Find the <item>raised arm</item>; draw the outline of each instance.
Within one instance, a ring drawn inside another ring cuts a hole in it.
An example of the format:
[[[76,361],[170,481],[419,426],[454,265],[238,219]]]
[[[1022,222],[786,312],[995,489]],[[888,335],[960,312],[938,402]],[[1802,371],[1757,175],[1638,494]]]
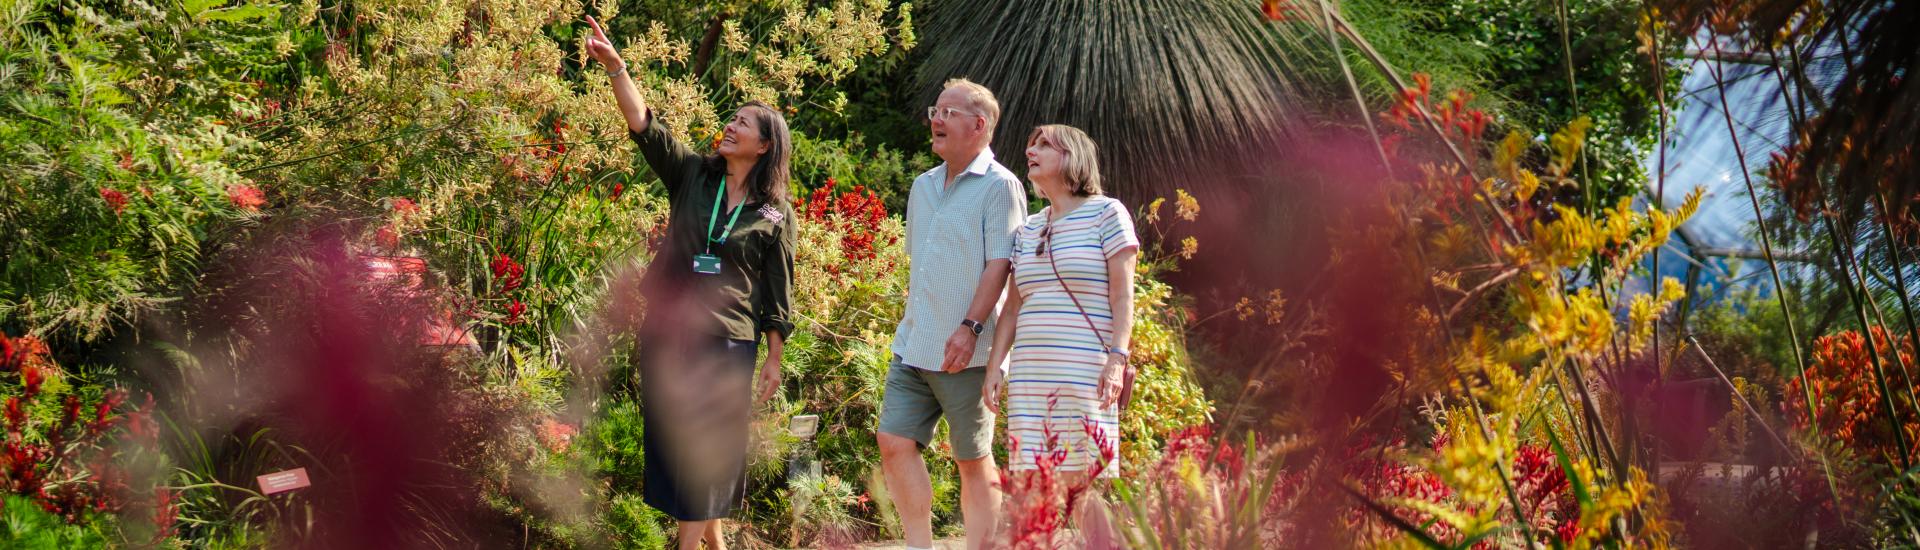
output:
[[[587,54],[600,64],[608,73],[613,91],[619,107],[630,131],[637,133],[645,131],[650,122],[647,108],[643,99],[626,71],[626,63],[621,59],[617,49],[606,35],[601,25],[592,16],[586,18],[593,32],[586,38]]]

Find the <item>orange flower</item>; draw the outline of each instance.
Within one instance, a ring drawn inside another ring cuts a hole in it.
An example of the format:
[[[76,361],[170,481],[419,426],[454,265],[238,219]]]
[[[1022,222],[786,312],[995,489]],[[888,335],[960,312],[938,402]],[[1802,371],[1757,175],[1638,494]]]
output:
[[[1293,14],[1299,10],[1288,0],[1263,0],[1261,10],[1264,16],[1273,21],[1280,22],[1284,22],[1293,19]]]
[[[234,207],[251,212],[257,212],[260,206],[265,205],[266,201],[263,193],[260,189],[244,184],[236,184],[228,188],[228,198]]]
[[[538,432],[539,437],[543,444],[555,453],[564,453],[569,446],[572,438],[577,432],[576,428],[569,424],[559,422],[552,418],[544,418]]]
[[[1781,406],[1798,427],[1830,433],[1850,447],[1863,447],[1882,452],[1893,452],[1893,430],[1881,416],[1884,406],[1873,377],[1872,357],[1867,347],[1867,337],[1854,330],[1816,338],[1807,377],[1807,392],[1803,392],[1801,377],[1790,378],[1783,392],[1785,399]],[[1873,327],[1869,332],[1883,362],[1890,365],[1896,361],[1889,353],[1897,350],[1903,360],[1912,362],[1914,344],[1907,338],[1893,338],[1881,327]],[[1809,426],[1806,414],[1805,393],[1811,393],[1819,416],[1820,426]],[[1913,433],[1920,427],[1909,421],[1902,431]]]

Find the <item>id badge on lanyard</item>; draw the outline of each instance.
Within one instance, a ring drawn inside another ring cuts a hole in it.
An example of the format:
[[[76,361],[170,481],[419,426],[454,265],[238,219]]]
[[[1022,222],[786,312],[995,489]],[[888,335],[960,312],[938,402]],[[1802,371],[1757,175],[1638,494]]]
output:
[[[693,272],[701,274],[712,275],[720,273],[721,265],[721,261],[719,257],[711,254],[697,254],[693,256]]]
[[[723,246],[735,225],[744,206],[744,202],[740,205],[734,207],[729,221],[718,238],[714,238],[714,227],[720,212],[720,207],[725,199],[726,182],[724,175],[716,193],[716,198],[710,216],[706,237],[707,241],[705,253],[693,255],[693,271],[698,274],[709,275],[715,275],[721,273],[722,263],[720,257],[712,253],[712,246],[717,243]]]

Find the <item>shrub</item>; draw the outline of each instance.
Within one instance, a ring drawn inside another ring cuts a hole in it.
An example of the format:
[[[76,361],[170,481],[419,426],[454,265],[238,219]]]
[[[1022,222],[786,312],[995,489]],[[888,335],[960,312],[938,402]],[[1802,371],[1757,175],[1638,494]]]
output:
[[[802,197],[823,188],[831,193],[845,193],[860,187],[873,192],[888,212],[904,212],[912,181],[920,172],[937,164],[925,151],[907,153],[893,150],[882,144],[869,146],[863,135],[855,134],[843,139],[816,138],[802,133],[795,133],[791,180],[804,186]]]
[[[637,550],[667,548],[671,541],[667,526],[673,525],[672,519],[645,504],[638,494],[622,494],[613,497],[607,511],[603,515],[607,532],[612,535],[614,548]]]
[[[92,518],[77,524],[69,522],[46,510],[28,498],[9,494],[0,497],[0,539],[9,540],[9,548],[40,550],[58,550],[76,548],[107,548],[114,539],[112,525],[104,519]]]
[[[1920,444],[1920,424],[1908,419],[1897,427],[1887,421],[1885,399],[1876,386],[1874,355],[1868,348],[1867,336],[1850,330],[1817,338],[1813,343],[1807,376],[1788,378],[1781,392],[1784,397],[1780,410],[1800,429],[1818,432],[1832,438],[1846,449],[1866,457],[1882,457],[1911,452]],[[1914,344],[1909,337],[1875,326],[1868,330],[1880,361],[1884,361],[1888,375],[1886,383],[1897,395],[1920,391],[1920,384],[1898,385],[1892,374],[1894,365],[1912,365],[1915,358]],[[1803,390],[1803,379],[1813,398],[1818,425],[1808,418],[1807,391]],[[1895,443],[1903,438],[1909,449],[1903,450]]]
[[[167,302],[175,285],[192,282],[205,239],[232,224],[244,223],[256,214],[232,199],[261,192],[240,170],[240,157],[259,149],[255,129],[243,121],[269,116],[258,77],[282,74],[276,67],[291,49],[278,6],[271,4],[222,9],[212,2],[141,4],[30,0],[10,4],[0,15],[0,99],[14,111],[0,121],[0,170],[8,174],[0,193],[0,252],[8,261],[0,265],[0,320],[53,340],[94,340]]]
[[[75,528],[50,527],[47,537],[34,536],[34,541],[71,541],[95,537],[120,543],[151,544],[169,537],[175,528],[175,491],[156,484],[158,427],[150,415],[154,405],[149,395],[142,407],[129,403],[129,392],[120,388],[107,389],[99,395],[82,397],[83,390],[100,390],[96,387],[73,387],[70,375],[50,358],[47,347],[35,337],[11,338],[0,332],[0,395],[4,395],[4,447],[0,451],[0,494],[6,494],[9,518],[25,524],[63,522]],[[125,515],[129,521],[122,523],[104,521],[114,515]],[[44,513],[30,513],[19,508],[34,508]]]

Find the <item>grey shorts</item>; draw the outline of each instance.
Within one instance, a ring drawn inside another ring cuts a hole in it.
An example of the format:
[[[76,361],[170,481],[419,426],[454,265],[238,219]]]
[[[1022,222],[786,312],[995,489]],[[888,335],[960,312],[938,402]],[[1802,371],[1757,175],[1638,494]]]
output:
[[[886,379],[878,431],[915,440],[923,448],[931,443],[938,422],[944,415],[949,425],[949,437],[955,460],[971,460],[989,456],[992,448],[994,416],[982,403],[981,392],[986,373],[986,367],[969,368],[957,373],[921,369],[903,364],[900,357],[895,356],[890,364]]]

